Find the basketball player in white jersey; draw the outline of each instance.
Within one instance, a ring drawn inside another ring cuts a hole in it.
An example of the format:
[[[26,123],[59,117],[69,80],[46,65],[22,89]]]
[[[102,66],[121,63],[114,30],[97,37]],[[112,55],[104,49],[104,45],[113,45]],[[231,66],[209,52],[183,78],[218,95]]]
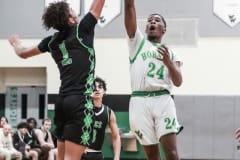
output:
[[[161,41],[163,36],[166,31],[166,23],[163,17],[159,14],[151,14],[147,20],[146,31],[147,37],[145,38],[138,28],[136,22],[136,14],[134,0],[125,0],[125,26],[128,37],[128,41],[130,56],[130,67],[131,81],[132,95],[130,100],[129,113],[130,125],[131,129],[135,134],[140,143],[143,147],[148,160],[160,160],[159,145],[159,141],[163,147],[167,160],[179,160],[176,142],[176,135],[182,128],[178,122],[176,113],[175,104],[170,94],[173,85],[179,87],[182,83],[182,77],[180,69],[182,62],[178,59],[177,55],[170,51]]]

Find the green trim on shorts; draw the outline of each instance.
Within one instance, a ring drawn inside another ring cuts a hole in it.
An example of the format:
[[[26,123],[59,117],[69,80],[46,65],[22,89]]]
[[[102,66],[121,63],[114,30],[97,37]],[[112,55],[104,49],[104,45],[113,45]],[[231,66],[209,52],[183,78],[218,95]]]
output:
[[[131,95],[133,97],[146,97],[144,96],[150,97],[164,95],[169,94],[171,93],[167,90],[159,90],[157,91],[133,91]]]

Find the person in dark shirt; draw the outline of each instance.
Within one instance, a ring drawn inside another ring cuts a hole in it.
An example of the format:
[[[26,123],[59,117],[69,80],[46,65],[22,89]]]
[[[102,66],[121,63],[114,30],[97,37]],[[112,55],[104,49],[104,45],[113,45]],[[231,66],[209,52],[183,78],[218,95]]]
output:
[[[28,129],[29,127],[27,122],[20,122],[17,126],[17,131],[14,133],[13,138],[13,144],[15,148],[16,149],[22,153],[23,157],[23,158],[28,159],[35,160],[39,160],[38,156],[38,152],[34,149],[32,149],[30,145],[26,143],[25,138],[28,131]]]
[[[58,31],[52,35],[45,38],[36,46],[32,47],[26,47],[22,45],[18,36],[13,36],[9,37],[9,41],[18,56],[22,58],[26,58],[38,55],[45,52],[49,52],[59,68],[61,84],[59,92],[59,97],[55,105],[55,116],[54,120],[56,127],[56,134],[58,138],[57,146],[58,150],[58,160],[79,160],[86,146],[88,146],[92,140],[93,111],[93,106],[91,97],[93,90],[93,86],[95,67],[94,35],[94,30],[106,0],[93,0],[88,13],[79,22],[78,17],[66,1],[57,1],[50,3],[44,12],[42,18],[44,27],[48,30],[48,29],[52,28]]]
[[[94,132],[94,142],[86,149],[84,154],[82,158],[82,160],[102,160],[104,159],[103,155],[101,151],[104,140],[105,134],[105,129],[109,127],[112,140],[112,144],[114,153],[114,157],[113,160],[120,160],[121,141],[118,127],[115,114],[113,110],[111,109],[106,105],[102,103],[103,97],[105,95],[106,89],[106,84],[104,80],[98,77],[96,78],[95,79],[95,89],[93,94],[94,110],[95,115]]]
[[[48,159],[48,151],[49,151],[47,147],[43,146],[40,145],[39,138],[36,133],[37,126],[37,122],[35,118],[33,117],[29,117],[27,120],[28,127],[26,135],[24,137],[24,142],[30,146],[32,150],[36,151],[38,154],[38,160],[44,160]]]

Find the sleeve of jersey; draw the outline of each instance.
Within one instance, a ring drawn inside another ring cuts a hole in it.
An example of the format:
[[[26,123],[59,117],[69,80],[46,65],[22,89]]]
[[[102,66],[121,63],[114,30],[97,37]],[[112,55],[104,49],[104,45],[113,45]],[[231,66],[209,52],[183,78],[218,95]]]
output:
[[[171,57],[172,61],[176,62],[180,62],[181,67],[183,63],[180,57],[178,57],[180,56],[176,54],[176,53],[171,50],[170,49]]]
[[[86,31],[90,32],[90,31],[94,30],[95,26],[97,23],[97,19],[93,16],[91,12],[88,12],[83,18],[80,23],[79,25],[79,29],[80,33],[82,31]]]
[[[42,53],[46,52],[49,52],[50,51],[48,45],[52,37],[53,36],[49,36],[45,38],[38,44],[38,48]]]
[[[129,53],[130,59],[133,59],[133,56],[134,58],[137,51],[140,46],[141,43],[144,38],[143,34],[142,33],[138,27],[137,28],[137,29],[134,37],[132,38],[127,37],[128,41]]]

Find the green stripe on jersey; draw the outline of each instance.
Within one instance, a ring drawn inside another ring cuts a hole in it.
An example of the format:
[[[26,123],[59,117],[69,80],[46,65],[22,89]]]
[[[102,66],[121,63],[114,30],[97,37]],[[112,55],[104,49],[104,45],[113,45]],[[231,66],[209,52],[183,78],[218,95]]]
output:
[[[145,39],[144,38],[141,42],[139,47],[134,57],[132,58],[134,59],[130,59],[130,62],[131,64],[134,63],[134,62],[136,59],[138,55],[143,47],[145,43]]]

